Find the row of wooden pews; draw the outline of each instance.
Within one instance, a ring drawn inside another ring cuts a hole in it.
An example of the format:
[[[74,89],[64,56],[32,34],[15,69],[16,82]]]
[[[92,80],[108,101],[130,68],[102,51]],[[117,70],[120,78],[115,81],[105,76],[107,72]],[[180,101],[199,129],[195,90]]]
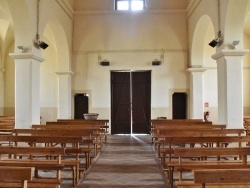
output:
[[[15,125],[15,118],[12,116],[0,116],[0,135],[6,135],[11,134],[13,129],[14,129]]]
[[[80,180],[91,166],[91,162],[99,153],[104,145],[108,127],[107,122],[95,120],[91,121],[81,120],[64,120],[59,123],[59,121],[49,123],[45,125],[32,125],[32,129],[12,129],[11,134],[4,134],[0,135],[0,143],[4,143],[6,145],[1,144],[0,149],[0,167],[2,166],[7,167],[34,168],[34,175],[31,180],[23,181],[28,183],[21,183],[27,185],[29,187],[60,187],[63,180],[61,174],[63,170],[71,169],[72,173],[72,182],[73,186],[76,186]],[[13,179],[14,182],[6,181],[5,187],[20,187],[21,184]],[[56,176],[47,178],[46,171],[56,171]],[[0,173],[0,177],[5,175]],[[37,173],[41,171],[42,169],[43,173]],[[41,178],[41,174],[46,176],[42,177]]]
[[[198,182],[194,177],[187,182],[183,177],[183,172],[193,172],[199,170],[227,170],[238,169],[236,170],[244,169],[244,173],[250,167],[247,159],[250,154],[250,148],[246,146],[246,143],[250,142],[250,137],[246,136],[244,129],[226,129],[226,125],[214,125],[210,122],[204,122],[200,120],[152,120],[152,139],[156,154],[161,161],[163,168],[167,173],[168,180],[170,188],[175,186],[180,187],[189,187],[211,185],[209,182]],[[225,181],[224,184],[230,183]],[[222,183],[220,182],[211,182],[214,183]],[[248,184],[250,187],[250,179]],[[244,182],[245,186],[246,182]]]

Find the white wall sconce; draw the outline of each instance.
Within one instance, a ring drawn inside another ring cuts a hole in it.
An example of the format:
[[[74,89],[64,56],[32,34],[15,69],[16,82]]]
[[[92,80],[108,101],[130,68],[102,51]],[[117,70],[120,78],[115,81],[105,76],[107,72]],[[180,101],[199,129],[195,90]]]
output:
[[[23,52],[24,54],[25,50],[24,46],[17,46],[17,47],[22,54]]]
[[[234,41],[232,42],[233,48],[234,49],[236,49],[236,46],[241,42],[239,41]]]

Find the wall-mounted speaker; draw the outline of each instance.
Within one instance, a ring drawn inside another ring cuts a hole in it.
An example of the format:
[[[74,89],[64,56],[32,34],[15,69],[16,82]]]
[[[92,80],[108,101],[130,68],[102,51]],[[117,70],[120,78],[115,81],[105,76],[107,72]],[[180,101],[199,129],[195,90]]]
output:
[[[102,61],[101,60],[100,65],[105,66],[109,66],[110,65],[109,61]]]
[[[155,66],[159,66],[161,63],[161,61],[155,60],[156,61],[152,61],[152,65]]]

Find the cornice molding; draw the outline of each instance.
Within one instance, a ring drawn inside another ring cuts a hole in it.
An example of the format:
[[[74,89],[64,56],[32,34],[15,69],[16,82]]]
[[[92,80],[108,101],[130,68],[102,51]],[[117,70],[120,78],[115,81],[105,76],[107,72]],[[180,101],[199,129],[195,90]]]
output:
[[[73,75],[75,73],[71,71],[56,71],[58,72],[54,72],[58,75]]]
[[[20,59],[33,59],[38,61],[41,62],[45,61],[45,60],[40,54],[32,53],[10,53],[9,56],[15,60]]]
[[[216,60],[222,57],[231,56],[243,56],[249,52],[249,50],[243,49],[222,49],[222,50],[213,55],[212,56],[213,59]]]
[[[99,15],[106,14],[185,14],[187,13],[185,9],[173,9],[169,10],[166,9],[162,10],[151,10],[135,11],[119,11],[115,10],[93,11],[76,11],[75,10],[74,15],[92,15],[90,14],[96,15],[101,14]]]

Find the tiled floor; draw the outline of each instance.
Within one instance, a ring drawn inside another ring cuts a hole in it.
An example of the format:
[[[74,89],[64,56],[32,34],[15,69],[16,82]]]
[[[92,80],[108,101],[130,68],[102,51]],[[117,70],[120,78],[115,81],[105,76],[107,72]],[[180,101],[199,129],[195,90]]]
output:
[[[90,169],[86,175],[77,186],[79,188],[98,188],[96,187],[104,188],[113,187],[120,188],[124,187],[139,188],[167,188],[166,179],[159,161],[156,156],[152,148],[151,143],[151,136],[135,135],[109,135],[108,140],[103,150],[96,160],[93,163]]]

